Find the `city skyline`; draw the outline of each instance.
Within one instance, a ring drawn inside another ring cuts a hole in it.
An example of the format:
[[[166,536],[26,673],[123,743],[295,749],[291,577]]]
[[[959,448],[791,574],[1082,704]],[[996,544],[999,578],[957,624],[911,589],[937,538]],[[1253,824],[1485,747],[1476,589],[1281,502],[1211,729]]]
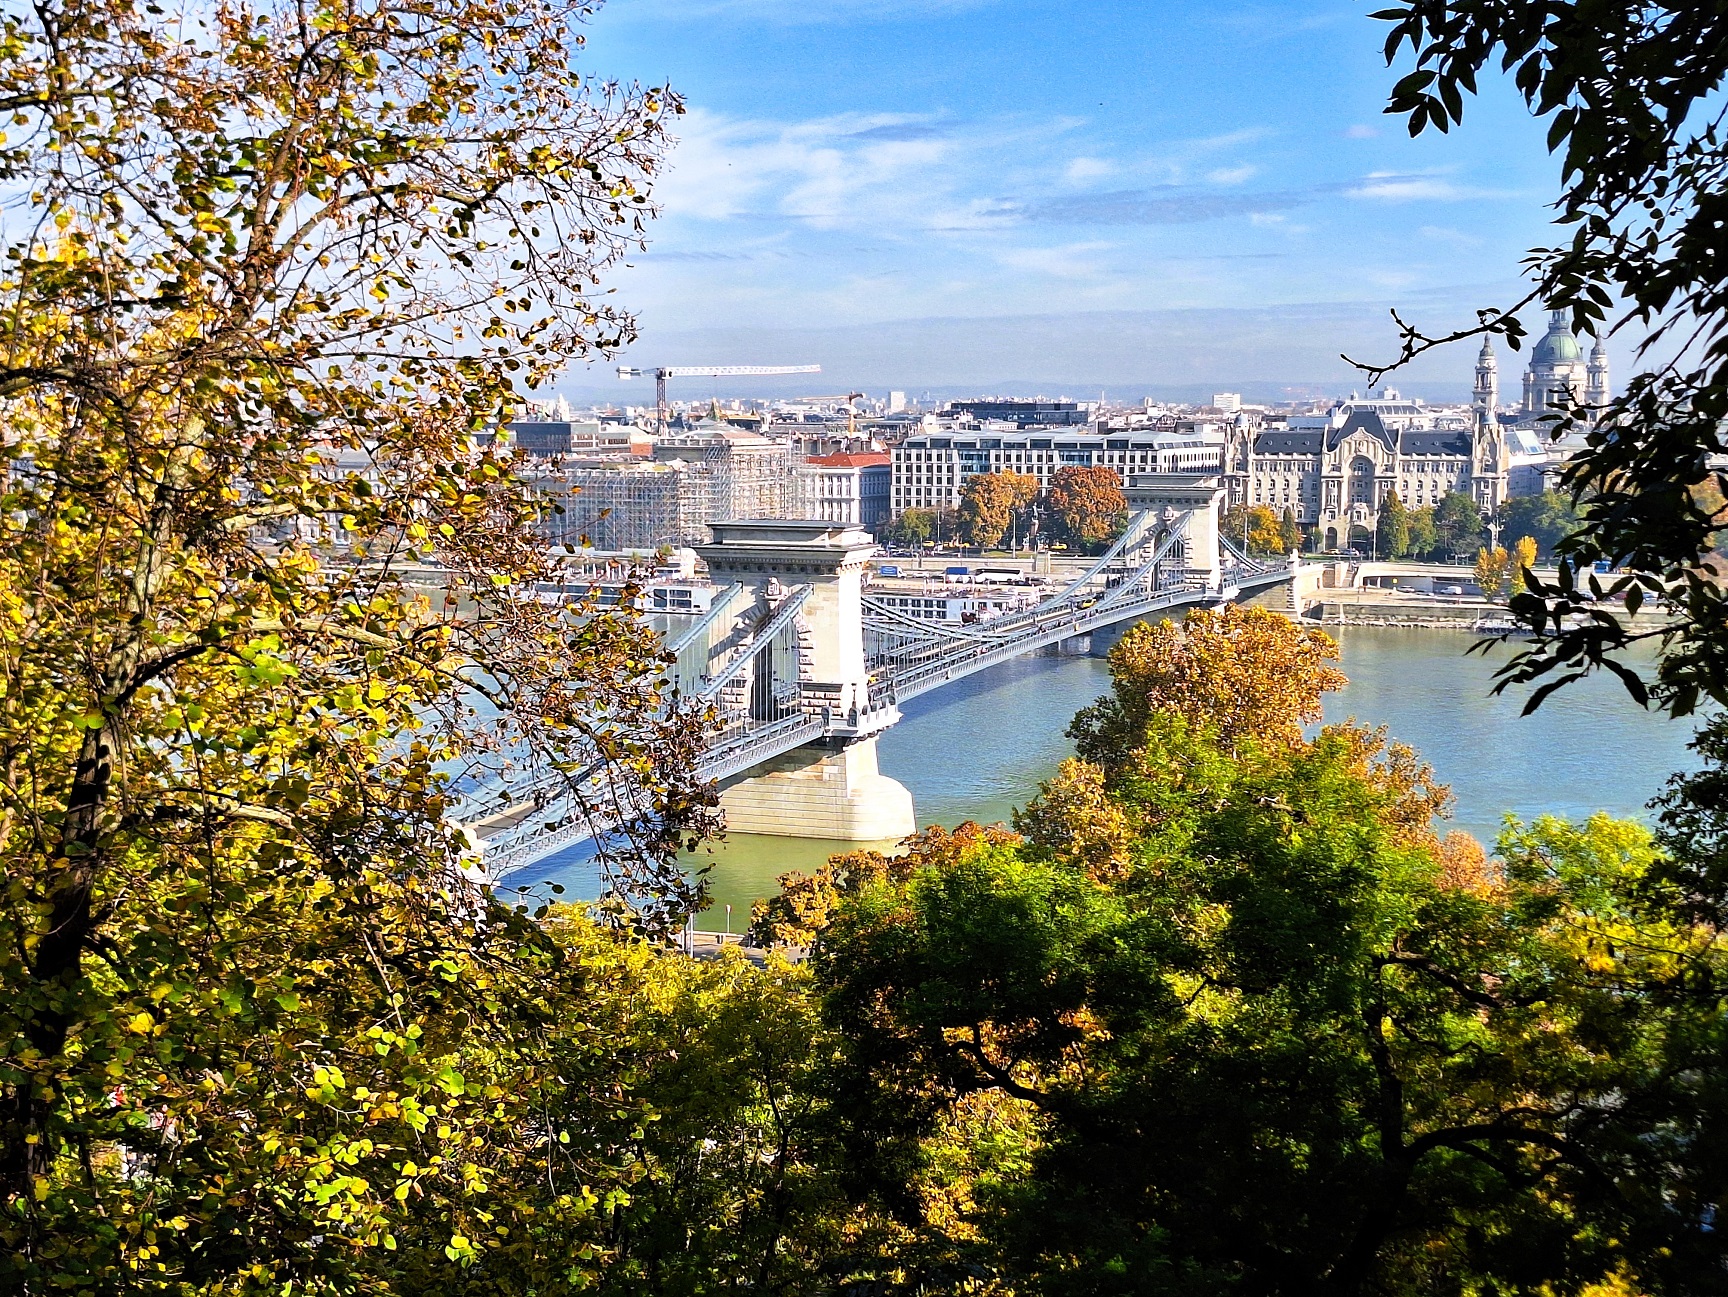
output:
[[[1350,9],[1284,4],[1141,12],[1101,4],[845,3],[797,7],[774,0],[625,0],[602,10],[590,26],[592,71],[673,84],[690,106],[656,196],[665,208],[642,252],[605,282],[642,323],[632,363],[815,362],[825,366],[817,386],[764,385],[762,394],[853,386],[993,389],[1020,382],[1049,387],[1360,384],[1337,352],[1381,358],[1393,352],[1388,306],[1440,328],[1515,293],[1523,251],[1544,240],[1556,172],[1542,133],[1506,85],[1484,85],[1468,132],[1411,139],[1379,110],[1397,73],[1382,63],[1383,26]],[[1467,392],[1470,356],[1445,353],[1393,380],[1440,398]],[[586,398],[631,398],[605,364],[569,373],[560,390]]]

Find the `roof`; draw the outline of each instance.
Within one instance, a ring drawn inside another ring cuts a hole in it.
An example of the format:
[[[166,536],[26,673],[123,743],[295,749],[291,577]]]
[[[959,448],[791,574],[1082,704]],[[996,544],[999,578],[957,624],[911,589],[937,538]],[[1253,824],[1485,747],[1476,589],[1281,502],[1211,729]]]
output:
[[[1386,427],[1379,414],[1373,411],[1353,410],[1343,425],[1330,431],[1327,438],[1327,450],[1332,449],[1355,433],[1364,432],[1377,439],[1390,450],[1397,449],[1395,439]]]
[[[1468,430],[1446,430],[1413,430],[1405,432],[1401,440],[1400,451],[1405,454],[1467,456],[1472,452],[1472,437]]]
[[[891,456],[885,452],[863,452],[861,453],[840,453],[809,457],[806,462],[813,465],[836,468],[858,468],[888,466],[891,462]]]
[[[1321,453],[1323,446],[1323,433],[1319,430],[1288,432],[1264,432],[1256,439],[1254,449],[1257,455],[1312,455]]]
[[[1472,433],[1467,429],[1409,429],[1396,436],[1386,429],[1379,416],[1371,412],[1355,412],[1342,428],[1327,430],[1268,431],[1260,434],[1254,441],[1254,454],[1260,456],[1319,455],[1324,449],[1331,450],[1355,432],[1365,432],[1379,440],[1388,448],[1403,454],[1468,456],[1472,449]]]
[[[1548,330],[1538,342],[1532,352],[1532,366],[1566,364],[1581,360],[1583,354],[1578,339],[1569,329],[1565,312],[1556,311],[1551,314]]]

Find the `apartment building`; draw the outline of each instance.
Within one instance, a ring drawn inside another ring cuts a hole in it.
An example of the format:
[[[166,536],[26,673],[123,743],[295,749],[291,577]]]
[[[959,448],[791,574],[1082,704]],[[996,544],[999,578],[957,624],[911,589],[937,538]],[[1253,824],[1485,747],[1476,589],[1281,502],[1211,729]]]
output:
[[[814,455],[794,470],[794,487],[791,517],[853,524],[872,529],[889,518],[891,503],[891,456],[885,452]]]
[[[1124,479],[1131,473],[1202,473],[1223,471],[1227,425],[1208,422],[1185,422],[1173,431],[1056,432],[983,426],[972,429],[946,429],[909,437],[892,451],[891,508],[895,517],[907,509],[957,508],[966,479],[983,473],[1012,472],[1036,477],[1042,490],[1062,467],[1108,466]]]

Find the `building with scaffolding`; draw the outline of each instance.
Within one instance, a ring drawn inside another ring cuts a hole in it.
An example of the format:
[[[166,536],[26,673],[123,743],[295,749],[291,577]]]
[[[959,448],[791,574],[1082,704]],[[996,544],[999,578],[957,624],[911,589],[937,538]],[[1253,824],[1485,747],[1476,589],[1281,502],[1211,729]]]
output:
[[[774,519],[787,517],[793,498],[793,471],[798,461],[795,449],[789,443],[715,421],[704,421],[660,437],[652,451],[655,464],[687,466],[704,497],[702,524],[739,519]]]
[[[706,544],[711,523],[742,519],[786,517],[794,499],[795,454],[789,444],[724,425],[703,423],[659,438],[646,459],[638,449],[627,458],[618,456],[553,459],[531,482],[552,507],[540,523],[540,532],[551,544],[611,551],[648,551],[667,545]]]
[[[631,460],[571,462],[551,468],[530,481],[549,507],[536,528],[548,543],[573,549],[590,548],[613,552],[652,551],[664,545],[685,545],[707,541],[708,489],[702,475],[683,463],[668,464]]]

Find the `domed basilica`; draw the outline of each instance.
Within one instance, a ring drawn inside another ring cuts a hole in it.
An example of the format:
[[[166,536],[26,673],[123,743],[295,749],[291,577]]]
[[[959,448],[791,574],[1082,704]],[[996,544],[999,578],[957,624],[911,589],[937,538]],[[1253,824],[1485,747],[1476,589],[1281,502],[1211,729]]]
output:
[[[1553,311],[1546,332],[1536,344],[1524,374],[1522,399],[1513,422],[1527,424],[1543,421],[1551,424],[1557,411],[1568,411],[1579,404],[1598,410],[1609,401],[1609,363],[1604,343],[1597,339],[1586,362],[1581,343],[1569,328],[1566,311]],[[1485,340],[1478,361],[1473,404],[1480,410],[1499,412],[1497,364],[1491,340]]]

